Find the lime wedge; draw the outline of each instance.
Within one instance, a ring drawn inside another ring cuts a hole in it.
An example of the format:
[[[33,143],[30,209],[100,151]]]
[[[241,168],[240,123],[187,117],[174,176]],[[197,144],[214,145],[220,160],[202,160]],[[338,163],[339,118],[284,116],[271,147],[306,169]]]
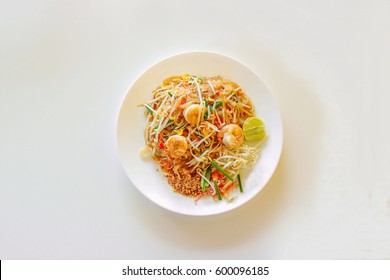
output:
[[[265,126],[262,120],[256,117],[250,117],[245,120],[245,121],[243,125],[243,130],[245,138],[248,141],[259,141],[264,139],[266,135]]]

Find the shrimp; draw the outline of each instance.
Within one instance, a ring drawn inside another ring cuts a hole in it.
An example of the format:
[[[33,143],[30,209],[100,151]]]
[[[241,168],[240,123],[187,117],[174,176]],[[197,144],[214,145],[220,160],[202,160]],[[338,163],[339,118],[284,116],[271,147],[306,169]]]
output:
[[[220,130],[220,131],[217,136],[218,140],[222,142],[226,147],[230,149],[234,149],[238,147],[242,144],[244,140],[244,136],[243,131],[240,126],[239,126],[235,124],[230,124],[225,126]]]
[[[201,111],[201,106],[198,104],[193,104],[186,108],[183,113],[185,119],[188,123],[192,125],[196,125],[198,121],[199,115]]]
[[[182,136],[178,135],[171,135],[167,140],[165,144],[168,154],[175,158],[178,158],[182,156],[186,153],[188,146],[186,138]]]

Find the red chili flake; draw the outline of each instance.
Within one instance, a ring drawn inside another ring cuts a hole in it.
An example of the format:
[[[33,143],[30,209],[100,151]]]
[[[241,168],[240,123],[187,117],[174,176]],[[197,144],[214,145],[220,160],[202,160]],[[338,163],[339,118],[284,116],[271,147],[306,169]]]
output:
[[[214,170],[211,175],[212,180],[215,180],[219,182],[220,180],[220,179],[224,178],[223,172],[222,174],[219,170]]]
[[[160,140],[158,146],[159,149],[162,150],[164,149],[164,144],[160,138]]]

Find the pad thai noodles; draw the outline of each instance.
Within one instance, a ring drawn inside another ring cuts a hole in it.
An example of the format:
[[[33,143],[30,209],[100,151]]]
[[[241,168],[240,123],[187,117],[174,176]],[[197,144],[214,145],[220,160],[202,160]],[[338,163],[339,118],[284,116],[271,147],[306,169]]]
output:
[[[245,120],[254,116],[254,108],[252,102],[239,85],[220,76],[206,77],[185,74],[181,76],[173,76],[165,79],[161,85],[153,91],[153,99],[144,105],[147,122],[144,132],[144,136],[148,153],[151,157],[160,167],[169,183],[175,192],[194,198],[196,202],[203,197],[211,197],[215,200],[230,199],[228,195],[231,190],[239,188],[242,193],[243,189],[239,173],[242,168],[250,166],[258,159],[261,142],[249,146],[244,136],[243,127]]]

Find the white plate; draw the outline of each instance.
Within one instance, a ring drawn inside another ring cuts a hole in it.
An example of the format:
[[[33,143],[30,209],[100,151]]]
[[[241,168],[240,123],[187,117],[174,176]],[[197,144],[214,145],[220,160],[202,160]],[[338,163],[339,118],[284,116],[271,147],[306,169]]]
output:
[[[128,176],[135,186],[149,199],[162,207],[174,212],[188,215],[201,216],[217,214],[231,210],[249,201],[262,189],[271,177],[278,163],[282,149],[283,135],[281,118],[275,100],[262,80],[251,70],[240,62],[227,56],[210,52],[201,51],[178,54],[167,58],[155,64],[140,76],[130,88],[124,100],[119,113],[117,124],[117,143],[121,161]],[[232,193],[231,197],[238,196],[234,202],[216,201],[210,198],[202,199],[195,205],[193,199],[174,192],[165,179],[161,171],[157,171],[157,164],[150,160],[141,159],[139,151],[145,146],[143,131],[146,121],[143,108],[136,106],[152,99],[152,90],[159,86],[164,78],[174,75],[180,75],[186,73],[202,76],[220,75],[235,82],[240,85],[246,94],[250,96],[255,106],[255,114],[264,121],[268,137],[261,152],[260,158],[251,169],[241,173],[244,189],[244,193]]]

